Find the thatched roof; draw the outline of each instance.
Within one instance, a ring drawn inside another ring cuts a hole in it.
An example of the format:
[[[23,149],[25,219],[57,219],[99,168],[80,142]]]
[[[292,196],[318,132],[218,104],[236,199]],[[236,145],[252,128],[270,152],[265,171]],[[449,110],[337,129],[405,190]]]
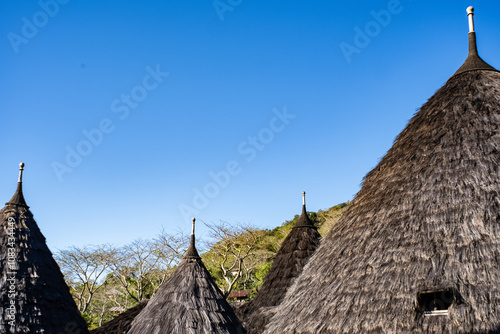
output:
[[[396,139],[394,144],[380,162],[365,178],[362,188],[340,220],[325,239],[289,292],[266,328],[267,333],[500,333],[500,72],[480,66],[456,74],[424,104]]]
[[[79,312],[66,284],[59,268],[46,244],[45,240],[27,205],[23,195],[22,186],[22,170],[25,164],[21,164],[21,171],[17,189],[13,197],[0,212],[0,333],[88,333],[86,324]]]
[[[273,308],[281,303],[287,291],[292,285],[294,281],[300,274],[311,256],[316,250],[320,243],[321,237],[314,224],[309,218],[307,212],[304,198],[302,208],[302,212],[297,222],[283,242],[276,256],[272,266],[264,281],[263,285],[255,299],[247,304],[238,311],[241,316],[245,321],[245,327],[249,334],[254,333],[262,333],[263,330],[273,312]]]
[[[195,247],[194,226],[194,218],[190,246],[185,256],[178,266],[176,270],[154,295],[141,313],[136,317],[128,334],[155,334],[159,333],[182,334],[212,333],[217,334],[235,334],[244,333],[243,327],[205,267]]]
[[[105,323],[100,327],[90,331],[90,334],[126,334],[131,327],[132,322],[140,312],[144,309],[148,302],[147,300],[141,302],[137,305],[123,312],[113,319]]]

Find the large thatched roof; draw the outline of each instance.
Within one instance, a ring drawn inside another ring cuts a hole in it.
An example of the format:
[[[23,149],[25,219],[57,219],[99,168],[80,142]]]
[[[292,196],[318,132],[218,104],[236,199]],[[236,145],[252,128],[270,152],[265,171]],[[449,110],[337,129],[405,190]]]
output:
[[[214,282],[199,256],[195,246],[194,229],[194,220],[190,246],[185,256],[178,266],[176,270],[154,295],[141,313],[136,317],[128,334],[197,334],[201,333],[228,334],[234,334],[245,333],[242,326],[221,292]]]
[[[309,218],[307,212],[304,198],[302,208],[302,212],[297,222],[283,242],[276,256],[272,266],[264,281],[263,285],[256,298],[241,308],[240,313],[245,320],[245,327],[249,334],[256,333],[261,333],[272,315],[274,307],[281,303],[287,291],[291,286],[295,279],[299,276],[307,262],[319,245],[321,237],[314,224]]]
[[[362,188],[343,216],[325,239],[285,298],[267,327],[265,333],[499,333],[500,319],[500,73],[492,68],[486,68],[479,60],[476,52],[471,52],[466,62],[467,67],[453,76],[422,107],[396,139],[394,144],[380,162],[366,177]]]
[[[45,240],[27,205],[23,195],[22,186],[22,174],[20,174],[17,190],[12,198],[0,212],[0,333],[82,333],[88,333],[86,324],[79,312],[73,300],[59,268],[46,244]],[[21,163],[21,172],[25,165]]]
[[[141,302],[135,306],[123,312],[113,319],[105,323],[100,327],[90,331],[90,334],[126,334],[130,330],[132,322],[140,312],[144,309],[148,302],[147,300]]]

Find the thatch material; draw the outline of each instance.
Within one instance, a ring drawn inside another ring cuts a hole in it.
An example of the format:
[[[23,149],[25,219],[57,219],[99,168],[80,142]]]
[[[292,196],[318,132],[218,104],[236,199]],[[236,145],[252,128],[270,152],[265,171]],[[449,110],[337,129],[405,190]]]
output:
[[[273,308],[281,303],[287,291],[292,285],[294,281],[301,273],[306,264],[319,245],[321,237],[314,224],[309,218],[304,201],[302,208],[302,212],[297,222],[283,242],[276,256],[272,266],[264,281],[263,285],[255,299],[244,306],[239,311],[240,318],[243,317],[248,334],[257,333],[261,333],[273,314]]]
[[[47,246],[44,238],[27,205],[22,192],[21,176],[16,192],[12,198],[0,212],[0,333],[78,333],[82,334],[88,333],[86,324],[80,314],[65,282],[60,269]]]
[[[500,317],[500,73],[492,70],[470,69],[452,77],[420,110],[397,138],[393,146],[379,163],[366,177],[362,188],[348,209],[313,256],[266,328],[265,334],[289,333],[499,333]],[[447,315],[433,315],[437,312],[422,303],[421,291],[449,291],[440,301],[450,303]]]
[[[100,327],[90,331],[90,334],[126,334],[130,330],[132,322],[143,309],[144,309],[148,302],[148,300],[146,300],[133,307],[123,312],[113,319],[105,323]]]
[[[244,333],[243,327],[232,309],[215,283],[197,253],[194,242],[194,233],[192,233],[190,246],[186,255],[179,264],[176,270],[151,299],[142,312],[136,317],[128,334],[157,334],[161,333],[176,334],[197,334],[201,333],[228,334],[235,334]]]

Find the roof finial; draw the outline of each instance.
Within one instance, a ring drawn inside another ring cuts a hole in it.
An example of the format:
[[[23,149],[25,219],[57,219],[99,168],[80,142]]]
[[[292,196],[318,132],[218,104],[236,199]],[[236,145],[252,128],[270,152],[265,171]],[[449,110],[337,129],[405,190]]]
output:
[[[192,218],[192,228],[190,240],[190,244],[186,253],[185,257],[188,258],[199,258],[199,255],[196,249],[195,242],[195,223],[196,219],[194,218]]]
[[[469,21],[469,33],[474,32],[475,32],[474,25],[474,21],[473,17],[474,13],[474,8],[473,6],[469,6],[467,9],[467,13]]]
[[[22,187],[22,181],[25,164],[21,162],[19,165],[19,175],[17,188],[15,193],[11,199],[7,204],[19,205],[20,206],[28,207],[24,198]]]
[[[22,161],[19,165],[20,168],[18,182],[21,183],[22,183],[22,181],[23,173],[25,165]]]
[[[468,57],[459,69],[455,73],[452,77],[458,74],[470,71],[477,70],[487,70],[498,71],[494,68],[485,62],[478,54],[475,31],[473,15],[474,15],[474,9],[471,5],[467,8],[467,12],[469,24],[469,31],[468,35],[469,43],[469,50]]]
[[[314,225],[309,218],[309,215],[307,214],[305,196],[306,192],[304,190],[302,193],[303,204],[302,207],[302,212],[298,219],[297,223],[294,228],[297,227],[311,227],[315,228]]]

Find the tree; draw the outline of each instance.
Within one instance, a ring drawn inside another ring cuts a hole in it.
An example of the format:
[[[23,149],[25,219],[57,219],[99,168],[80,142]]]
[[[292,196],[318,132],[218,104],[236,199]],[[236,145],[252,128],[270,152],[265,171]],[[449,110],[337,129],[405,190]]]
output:
[[[166,233],[166,232],[163,228],[161,232],[154,240],[156,250],[156,255],[159,259],[157,268],[152,274],[151,283],[154,295],[161,285],[170,275],[177,264],[182,258],[189,245],[189,237],[185,235],[182,231],[179,231],[174,235]]]
[[[256,260],[259,252],[256,252],[259,241],[264,236],[266,232],[247,225],[237,225],[233,226],[227,223],[222,221],[218,224],[204,224],[209,228],[212,241],[208,243],[210,251],[204,254],[204,258],[208,260],[214,268],[220,271],[222,280],[223,292],[226,297],[228,296],[238,282],[245,276],[245,281],[248,282],[249,276],[252,272],[254,268],[260,261]]]
[[[150,298],[159,288],[162,283],[168,278],[172,271],[173,266],[175,266],[182,257],[187,244],[187,239],[181,232],[175,235],[171,235],[163,231],[155,239],[151,240],[138,239],[120,249],[120,254],[116,259],[114,266],[114,272],[120,283],[128,295],[137,302]]]
[[[172,235],[167,233],[163,230],[155,239],[151,240],[138,239],[122,247],[116,247],[109,245],[74,247],[58,252],[55,257],[64,274],[68,285],[81,313],[92,328],[99,326],[104,322],[110,320],[117,314],[152,296],[173,271],[174,267],[182,257],[188,245],[188,238],[181,232]]]
[[[98,246],[86,246],[82,248],[72,247],[67,250],[60,251],[55,257],[65,277],[75,299],[80,312],[85,313],[88,309],[97,291],[103,287],[105,282],[111,275],[113,271],[113,265],[116,261],[118,254],[118,248],[107,244]]]

